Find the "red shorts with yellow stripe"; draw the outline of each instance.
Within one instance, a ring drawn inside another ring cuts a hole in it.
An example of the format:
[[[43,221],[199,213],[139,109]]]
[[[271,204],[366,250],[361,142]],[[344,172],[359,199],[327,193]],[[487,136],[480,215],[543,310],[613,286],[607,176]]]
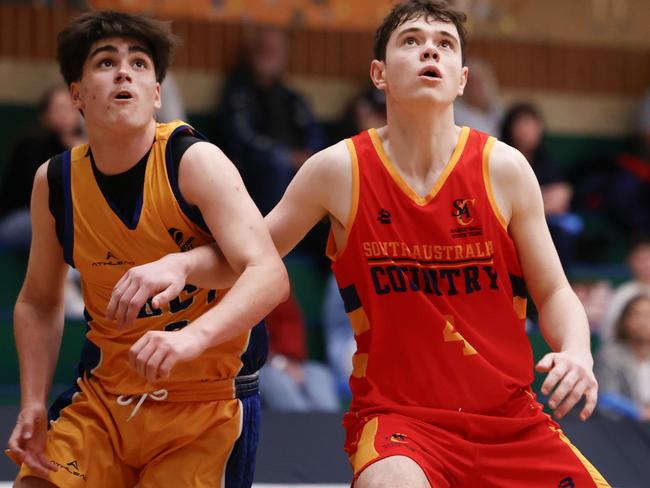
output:
[[[491,416],[466,413],[459,411],[435,411],[415,408],[407,412],[401,409],[399,413],[388,413],[384,410],[370,409],[362,416],[353,412],[347,413],[344,422],[347,433],[345,448],[354,471],[355,482],[364,469],[382,459],[392,456],[405,456],[416,462],[424,472],[433,488],[522,488],[562,488],[611,487],[602,476],[564,435],[557,424],[543,412],[541,405],[528,397],[508,415]]]
[[[79,392],[74,395],[72,403],[61,410],[59,419],[51,422],[46,441],[45,454],[59,469],[45,478],[58,487],[74,488],[78,487],[111,488],[119,486],[130,487],[213,487],[221,486],[225,476],[226,466],[242,428],[242,405],[239,399],[188,402],[157,401],[153,396],[144,400],[134,416],[130,417],[141,397],[137,395],[129,405],[118,404],[117,397],[104,391],[96,379],[78,379]],[[22,465],[18,477],[37,476],[26,465]]]

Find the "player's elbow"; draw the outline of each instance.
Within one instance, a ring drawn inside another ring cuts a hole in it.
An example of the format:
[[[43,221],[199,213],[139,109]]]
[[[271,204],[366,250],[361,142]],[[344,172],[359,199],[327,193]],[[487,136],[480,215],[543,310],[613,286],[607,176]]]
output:
[[[276,305],[285,301],[289,298],[290,292],[290,285],[288,273],[284,265],[280,259],[279,264],[275,265],[273,282],[274,296],[276,301]]]

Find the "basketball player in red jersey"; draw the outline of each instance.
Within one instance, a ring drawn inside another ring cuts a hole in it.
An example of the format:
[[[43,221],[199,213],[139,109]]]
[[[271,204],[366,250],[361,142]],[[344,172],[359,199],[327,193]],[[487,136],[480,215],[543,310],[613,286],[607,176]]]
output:
[[[259,402],[256,371],[265,354],[263,346],[251,349],[261,338],[250,330],[288,294],[288,277],[262,218],[245,189],[234,166],[217,147],[202,140],[200,135],[181,120],[158,125],[153,112],[161,106],[160,86],[170,61],[174,40],[168,24],[129,14],[95,11],[76,18],[58,36],[58,60],[75,104],[85,118],[89,143],[52,157],[36,174],[31,203],[33,233],[27,274],[14,311],[16,339],[21,371],[21,412],[9,442],[9,454],[21,467],[15,486],[24,487],[251,487],[257,441]],[[187,283],[164,310],[152,303],[143,304],[130,328],[120,328],[104,317],[113,288],[129,267],[154,261],[172,252],[215,241],[239,275],[227,294]],[[45,405],[60,345],[63,323],[62,289],[68,264],[80,269],[88,329],[77,381],[50,409],[49,422]],[[141,366],[142,359],[156,366],[157,376]]]
[[[548,373],[542,389],[559,419],[585,397],[580,416],[585,420],[593,411],[597,395],[585,312],[565,277],[545,223],[540,190],[529,164],[518,151],[478,131],[454,125],[453,102],[462,93],[469,73],[463,62],[465,40],[464,15],[449,9],[445,3],[431,0],[407,0],[397,5],[378,29],[370,72],[373,83],[386,93],[388,126],[369,130],[314,155],[298,172],[279,205],[265,218],[280,254],[287,254],[314,224],[328,214],[332,225],[328,253],[358,343],[350,383],[354,398],[345,417],[346,447],[357,487],[609,487],[607,482],[567,439],[531,393],[532,354],[524,329],[527,290],[538,307],[542,331],[553,351],[539,362],[536,370]],[[227,284],[229,272],[214,248],[206,247],[130,270],[116,286],[107,314],[121,322],[132,321],[134,292],[165,302],[184,282],[187,270],[211,269]]]

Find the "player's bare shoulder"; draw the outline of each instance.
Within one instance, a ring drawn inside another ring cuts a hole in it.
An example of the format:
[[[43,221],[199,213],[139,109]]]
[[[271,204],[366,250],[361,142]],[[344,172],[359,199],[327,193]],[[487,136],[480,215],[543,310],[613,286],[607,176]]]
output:
[[[521,152],[509,145],[497,140],[494,144],[489,159],[489,173],[493,191],[498,207],[508,223],[513,213],[513,209],[517,207],[519,201],[530,197],[532,192],[539,192],[537,181],[530,165]]]

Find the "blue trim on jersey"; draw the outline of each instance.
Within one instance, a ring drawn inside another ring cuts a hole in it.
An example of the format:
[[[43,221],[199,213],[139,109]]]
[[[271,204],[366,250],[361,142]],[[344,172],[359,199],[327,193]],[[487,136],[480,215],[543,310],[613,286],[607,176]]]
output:
[[[71,191],[71,151],[68,150],[63,153],[62,164],[62,180],[64,204],[64,241],[63,245],[64,255],[64,259],[70,266],[75,267],[73,256],[74,242],[73,206]]]
[[[78,379],[83,378],[85,370],[81,362],[79,363],[76,368],[75,380],[72,386],[59,395],[49,408],[48,413],[48,429],[49,427],[49,422],[55,421],[60,417],[61,411],[72,403],[73,398],[76,393],[80,393],[81,389],[77,382]]]
[[[168,179],[174,195],[184,214],[194,223],[205,232],[211,234],[211,233],[198,208],[188,204],[181,193],[178,182],[178,176],[174,168],[171,147],[171,141],[175,135],[181,132],[189,132],[193,135],[207,142],[207,138],[193,128],[187,125],[181,125],[174,130],[168,139],[166,149],[165,160],[167,171]]]
[[[241,360],[243,364],[241,369],[238,375],[250,375],[258,371],[265,364],[268,354],[268,335],[264,321],[260,321],[256,326],[251,329],[249,341],[247,349],[241,356]]]
[[[258,394],[240,400],[242,407],[242,430],[240,435],[234,446],[226,467],[225,480],[225,488],[250,488],[253,482],[256,460],[256,452],[258,447],[261,415],[261,404],[260,395]]]

